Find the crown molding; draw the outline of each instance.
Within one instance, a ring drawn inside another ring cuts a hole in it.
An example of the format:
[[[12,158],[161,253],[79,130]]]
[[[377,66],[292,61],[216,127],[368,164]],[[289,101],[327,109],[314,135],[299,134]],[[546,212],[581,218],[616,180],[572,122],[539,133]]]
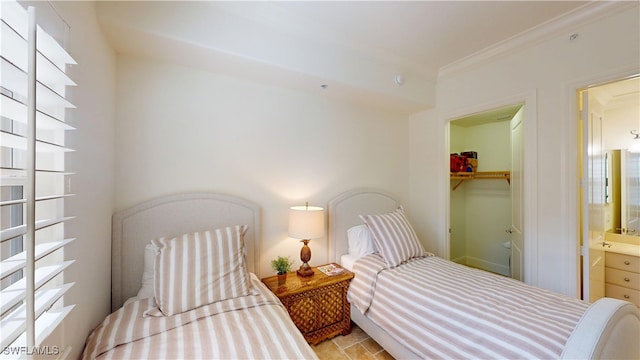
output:
[[[593,1],[573,11],[539,25],[519,34],[490,46],[486,48],[461,59],[453,62],[440,68],[438,75],[438,79],[449,77],[479,65],[487,63],[504,55],[532,47],[561,34],[569,29],[585,25],[619,12],[638,6],[638,1]]]

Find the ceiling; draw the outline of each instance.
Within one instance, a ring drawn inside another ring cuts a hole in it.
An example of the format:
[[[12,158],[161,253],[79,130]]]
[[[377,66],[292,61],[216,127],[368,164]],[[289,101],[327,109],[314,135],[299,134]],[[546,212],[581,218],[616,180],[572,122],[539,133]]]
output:
[[[290,87],[311,91],[319,91],[387,105],[392,110],[412,112],[432,107],[435,101],[435,83],[440,69],[486,48],[503,42],[594,4],[582,1],[310,1],[257,2],[243,1],[161,1],[101,1],[96,3],[96,11],[103,30],[114,48],[121,53],[138,55]]]
[[[523,105],[524,104],[515,104],[513,105],[501,107],[494,109],[452,120],[456,126],[467,127],[471,127],[497,122],[510,121]]]
[[[594,96],[599,99],[599,101],[609,109],[627,106],[640,106],[640,76],[635,76],[630,78],[605,84],[598,85],[588,88],[589,92]]]
[[[285,1],[281,2],[224,2],[213,3],[212,9],[226,11],[287,33],[352,49],[407,66],[411,66],[433,78],[440,67],[562,15],[583,5],[581,1],[492,1],[368,1]]]

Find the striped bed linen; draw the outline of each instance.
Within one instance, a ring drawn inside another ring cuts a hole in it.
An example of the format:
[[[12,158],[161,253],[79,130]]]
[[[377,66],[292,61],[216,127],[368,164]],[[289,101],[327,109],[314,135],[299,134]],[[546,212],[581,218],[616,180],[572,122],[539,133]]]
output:
[[[274,294],[252,274],[251,281],[258,294],[225,300],[172,316],[159,317],[143,316],[144,312],[157,306],[151,298],[131,302],[108,316],[89,336],[83,354],[83,359],[317,359],[316,355],[291,320],[286,310]]]
[[[559,358],[570,335],[589,305],[585,302],[523,283],[509,278],[464,266],[433,256],[414,258],[393,269],[387,269],[385,262],[379,254],[371,254],[360,259],[352,266],[355,277],[349,288],[348,299],[360,311],[397,341],[422,358],[437,359],[548,359]]]

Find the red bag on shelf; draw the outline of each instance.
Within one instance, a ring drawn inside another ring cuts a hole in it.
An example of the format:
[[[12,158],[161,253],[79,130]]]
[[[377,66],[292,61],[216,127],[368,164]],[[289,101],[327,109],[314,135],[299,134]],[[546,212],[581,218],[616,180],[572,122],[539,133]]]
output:
[[[452,154],[450,154],[450,171],[453,172],[464,172],[466,167],[466,158],[456,153]]]

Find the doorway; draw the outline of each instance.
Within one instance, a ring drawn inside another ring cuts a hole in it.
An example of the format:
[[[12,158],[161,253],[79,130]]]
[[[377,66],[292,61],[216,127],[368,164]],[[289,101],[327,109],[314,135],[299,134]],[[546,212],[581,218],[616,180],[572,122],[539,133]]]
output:
[[[581,136],[580,148],[581,160],[581,176],[584,186],[580,195],[581,222],[580,241],[583,257],[581,269],[582,298],[591,302],[605,296],[615,297],[620,287],[607,277],[607,254],[616,254],[618,244],[630,244],[640,247],[640,235],[637,230],[640,205],[640,135],[636,138],[635,134],[640,132],[640,76],[632,77],[578,90]]]
[[[524,256],[522,170],[524,104],[514,104],[451,120],[449,124],[450,181],[449,216],[449,258],[454,262],[523,280]]]

